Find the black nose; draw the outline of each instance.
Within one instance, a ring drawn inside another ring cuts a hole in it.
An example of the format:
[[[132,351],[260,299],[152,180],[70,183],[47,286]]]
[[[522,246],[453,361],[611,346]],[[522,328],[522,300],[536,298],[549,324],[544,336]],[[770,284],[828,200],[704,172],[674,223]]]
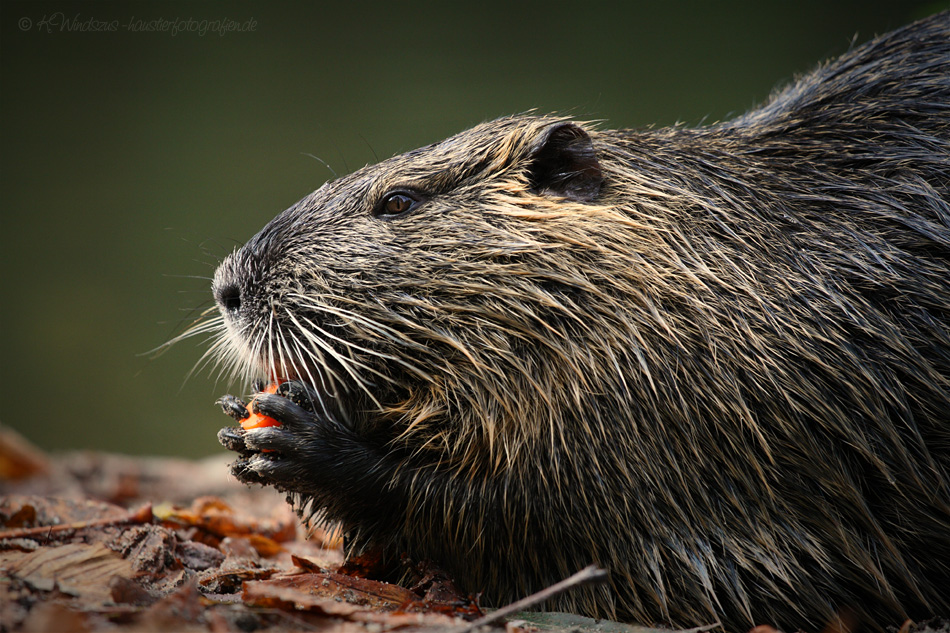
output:
[[[220,308],[225,312],[231,315],[235,315],[240,311],[241,305],[241,292],[239,286],[234,283],[227,283],[215,289],[215,299]]]

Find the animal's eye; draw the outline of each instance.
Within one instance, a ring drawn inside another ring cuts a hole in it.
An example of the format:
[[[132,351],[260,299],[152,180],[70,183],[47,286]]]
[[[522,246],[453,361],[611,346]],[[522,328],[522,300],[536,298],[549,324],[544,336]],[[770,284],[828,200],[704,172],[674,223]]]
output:
[[[373,213],[376,217],[387,218],[392,218],[403,215],[411,211],[423,201],[423,197],[415,192],[406,190],[392,191],[383,196],[374,208]]]

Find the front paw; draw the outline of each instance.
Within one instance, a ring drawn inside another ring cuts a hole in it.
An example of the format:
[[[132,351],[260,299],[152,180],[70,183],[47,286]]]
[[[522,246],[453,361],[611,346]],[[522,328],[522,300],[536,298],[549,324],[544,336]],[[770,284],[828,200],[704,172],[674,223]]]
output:
[[[218,432],[218,440],[224,447],[237,453],[241,457],[231,465],[231,472],[240,481],[274,486],[283,490],[299,491],[307,487],[312,469],[320,470],[320,463],[330,456],[325,454],[326,436],[335,425],[326,418],[312,412],[320,398],[302,383],[291,382],[280,386],[275,394],[258,394],[247,408],[241,400],[231,396],[225,396],[218,401],[225,413],[238,421],[245,420],[251,413],[272,418],[276,425],[256,428],[227,427]]]

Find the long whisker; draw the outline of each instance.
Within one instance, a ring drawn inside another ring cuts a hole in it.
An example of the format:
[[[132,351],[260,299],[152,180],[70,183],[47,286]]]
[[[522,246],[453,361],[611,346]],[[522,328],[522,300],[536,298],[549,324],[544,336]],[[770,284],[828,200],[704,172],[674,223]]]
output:
[[[344,320],[348,320],[363,326],[368,329],[397,344],[412,347],[421,347],[421,345],[413,341],[400,331],[368,318],[363,315],[329,303],[316,303],[314,299],[340,300],[339,297],[316,295],[311,296],[293,295],[301,301],[301,305],[314,310],[335,315]]]
[[[331,314],[344,319],[348,319],[370,330],[382,335],[387,339],[400,345],[416,348],[421,346],[417,343],[409,339],[399,331],[345,309],[323,304],[307,303],[306,307],[315,310]],[[405,359],[370,348],[359,345],[351,341],[335,336],[324,329],[317,326],[307,318],[308,324],[325,336],[332,339],[353,350],[374,356],[382,360],[400,365],[418,377],[429,382],[434,382],[434,378],[428,373]],[[388,381],[393,382],[391,378],[377,371],[369,369],[375,374]]]
[[[312,331],[319,333],[328,338],[338,342],[348,347],[352,350],[357,350],[381,358],[395,362],[399,362],[400,359],[357,345],[333,335],[317,325],[309,319],[301,317],[312,329]],[[391,383],[396,383],[393,379],[377,370],[364,364],[354,360],[352,362],[361,368]]]
[[[210,364],[214,367],[220,366],[224,358],[234,353],[229,344],[229,342],[225,336],[226,332],[223,319],[217,319],[214,328],[209,328],[214,334],[208,337],[205,342],[210,342],[209,347],[192,367],[186,375],[186,381],[198,372],[204,370]]]
[[[335,350],[326,341],[315,335],[313,331],[303,327],[298,318],[291,313],[288,314],[290,318],[307,340],[318,346],[337,361],[344,370],[366,394],[373,402],[377,407],[382,408],[381,404],[367,385],[364,378],[354,371],[353,365],[367,371],[372,371],[369,367],[357,361],[344,357]],[[311,322],[307,321],[310,326],[324,334],[326,334],[318,328]]]
[[[223,323],[223,320],[209,316],[217,313],[217,307],[211,306],[200,313],[196,319],[182,332],[153,349],[144,353],[156,357],[164,353],[172,346],[184,340],[203,333],[216,330],[219,322]]]
[[[331,415],[327,407],[323,397],[324,392],[328,394],[332,393],[334,398],[338,398],[336,393],[335,382],[331,388],[326,382],[326,377],[327,369],[321,358],[321,366],[325,371],[317,373],[321,384],[322,389],[315,390],[311,390],[316,396],[321,409],[324,415],[329,418]],[[301,345],[299,341],[291,334],[293,344],[300,358],[304,358],[307,355],[314,357],[311,351]],[[304,365],[305,371],[309,380],[309,384],[316,385],[316,381],[308,366]],[[346,411],[340,411],[345,417]],[[311,405],[317,404],[311,400]]]
[[[322,371],[318,372],[317,377],[320,382],[320,386],[324,392],[331,394],[337,397],[337,385],[340,381],[338,374],[328,365],[324,356],[318,351],[305,346],[295,334],[291,333],[291,339],[294,349],[298,352],[298,357],[302,359],[308,357],[314,361],[315,366],[320,367]],[[312,385],[317,385],[316,381],[311,373],[308,365],[305,365],[307,374],[310,379]]]

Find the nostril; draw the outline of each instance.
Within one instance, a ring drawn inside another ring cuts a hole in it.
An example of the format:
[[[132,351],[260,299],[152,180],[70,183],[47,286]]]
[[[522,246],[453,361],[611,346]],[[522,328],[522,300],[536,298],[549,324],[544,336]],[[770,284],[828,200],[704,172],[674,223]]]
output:
[[[239,287],[235,284],[228,284],[218,289],[216,296],[216,300],[221,308],[230,313],[236,313],[240,310],[241,304],[241,293]]]

